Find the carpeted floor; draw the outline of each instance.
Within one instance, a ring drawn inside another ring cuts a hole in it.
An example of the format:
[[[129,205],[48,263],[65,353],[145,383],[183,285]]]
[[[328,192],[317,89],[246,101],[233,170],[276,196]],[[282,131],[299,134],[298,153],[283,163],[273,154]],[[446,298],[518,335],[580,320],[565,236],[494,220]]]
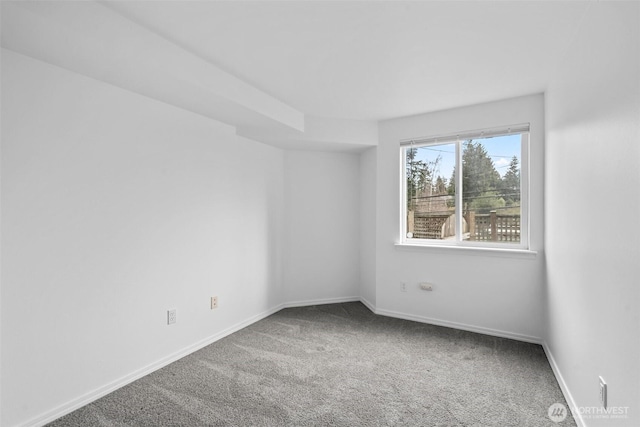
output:
[[[441,327],[375,315],[360,303],[344,303],[283,310],[192,354],[53,422],[50,426],[459,426],[576,426],[570,414],[562,423],[554,423],[548,416],[548,407],[557,402],[567,406],[542,348],[536,345]]]

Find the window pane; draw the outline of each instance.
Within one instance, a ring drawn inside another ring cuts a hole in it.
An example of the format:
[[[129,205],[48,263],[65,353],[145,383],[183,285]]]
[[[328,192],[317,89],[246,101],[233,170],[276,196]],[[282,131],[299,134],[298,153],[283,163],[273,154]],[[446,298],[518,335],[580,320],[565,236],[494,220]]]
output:
[[[440,144],[405,148],[405,152],[407,204],[406,233],[406,238],[435,239],[455,239],[455,157],[455,144]]]
[[[462,206],[465,230],[463,240],[509,243],[519,243],[521,229],[520,180],[521,142],[522,134],[470,140],[462,142],[462,159],[463,183]]]

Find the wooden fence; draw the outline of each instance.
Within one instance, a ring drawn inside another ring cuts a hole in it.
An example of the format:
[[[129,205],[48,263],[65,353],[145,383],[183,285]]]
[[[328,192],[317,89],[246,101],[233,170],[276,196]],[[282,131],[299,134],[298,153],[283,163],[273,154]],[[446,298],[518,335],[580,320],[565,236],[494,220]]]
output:
[[[488,214],[478,214],[474,212],[469,212],[464,215],[463,222],[465,234],[465,240],[508,242],[520,242],[520,215],[499,215],[496,211],[492,211]],[[415,214],[409,211],[408,231],[412,232],[414,238],[427,239],[445,239],[455,235],[455,216],[448,214]]]
[[[429,215],[423,215],[417,214],[413,220],[413,237],[421,239],[444,239],[443,227],[450,215],[449,214]]]
[[[492,211],[488,214],[477,214],[474,212],[468,212],[466,216],[469,227],[469,240],[482,241],[515,242],[520,242],[520,228],[521,226],[520,215],[498,215],[496,211]]]

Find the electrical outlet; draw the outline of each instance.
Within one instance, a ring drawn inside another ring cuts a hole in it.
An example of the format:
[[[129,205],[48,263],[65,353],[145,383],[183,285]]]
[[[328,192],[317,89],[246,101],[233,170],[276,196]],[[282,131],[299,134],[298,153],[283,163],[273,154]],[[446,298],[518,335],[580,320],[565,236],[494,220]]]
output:
[[[599,383],[600,387],[599,386],[600,393],[599,391],[600,402],[602,406],[606,411],[607,407],[607,385],[603,378],[600,375],[599,379]]]
[[[172,309],[167,311],[167,323],[168,325],[175,324],[177,320],[176,313],[176,309]]]
[[[433,291],[433,285],[430,283],[425,282],[420,284],[420,289],[424,290],[425,291]]]
[[[407,292],[407,284],[405,282],[401,282],[400,284],[400,288],[401,292]]]
[[[213,296],[212,298],[211,296],[211,309],[215,309],[218,308],[218,298],[217,296]]]

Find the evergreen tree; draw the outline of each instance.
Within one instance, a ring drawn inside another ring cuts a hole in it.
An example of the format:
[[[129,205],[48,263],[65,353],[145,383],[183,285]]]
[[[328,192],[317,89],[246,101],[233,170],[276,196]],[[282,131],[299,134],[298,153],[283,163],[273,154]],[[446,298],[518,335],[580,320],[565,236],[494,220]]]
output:
[[[519,204],[520,200],[520,172],[519,161],[517,157],[513,155],[508,169],[502,181],[502,186],[501,186],[507,205]]]
[[[438,188],[438,184],[442,189],[446,188],[446,180],[439,184],[437,179],[434,183],[434,178],[435,174],[438,169],[441,158],[440,154],[434,160],[427,160],[417,159],[417,148],[411,148],[406,150],[407,203],[408,210],[414,210],[416,205],[416,198],[420,197],[425,194],[437,194]],[[443,178],[437,177],[441,180]]]
[[[413,148],[406,149],[406,166],[407,188],[407,206],[409,210],[414,210],[416,201],[415,199],[424,189],[428,177],[427,176],[428,171],[425,162],[421,160],[416,160],[417,148]]]
[[[456,168],[454,165],[453,169],[452,174],[447,187],[447,192],[449,195],[454,196],[456,191]]]
[[[499,207],[505,207],[505,200],[501,197],[498,191],[501,185],[501,179],[500,175],[497,171],[493,162],[482,143],[468,140],[463,143],[463,160],[462,164],[463,176],[463,205],[466,210],[476,210],[487,211]]]
[[[444,195],[448,194],[447,189],[447,180],[441,176],[438,176],[435,183],[434,188],[434,194],[437,195]]]

